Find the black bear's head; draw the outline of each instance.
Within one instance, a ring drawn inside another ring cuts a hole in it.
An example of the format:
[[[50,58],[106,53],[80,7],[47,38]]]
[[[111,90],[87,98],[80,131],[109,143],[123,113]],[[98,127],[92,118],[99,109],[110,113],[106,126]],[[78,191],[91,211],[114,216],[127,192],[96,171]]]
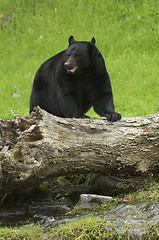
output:
[[[64,64],[65,68],[69,74],[81,74],[89,70],[90,65],[92,60],[93,50],[95,47],[95,38],[91,38],[93,39],[89,42],[83,41],[76,41],[73,36],[70,36],[68,42],[69,40],[69,45],[65,53],[65,60]]]

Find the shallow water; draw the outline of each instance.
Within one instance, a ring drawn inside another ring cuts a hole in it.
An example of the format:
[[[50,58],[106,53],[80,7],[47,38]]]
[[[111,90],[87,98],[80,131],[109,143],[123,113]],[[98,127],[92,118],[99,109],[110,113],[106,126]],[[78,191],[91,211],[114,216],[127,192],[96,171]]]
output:
[[[0,209],[0,226],[20,226],[25,225],[29,226],[38,222],[41,226],[46,227],[52,227],[58,224],[65,223],[71,219],[76,220],[80,218],[80,215],[76,216],[69,216],[68,212],[71,211],[72,206],[68,206],[66,203],[59,201],[44,201],[38,200],[40,201],[33,201],[29,203],[17,203],[9,205],[2,206]],[[110,210],[102,212],[97,213],[93,213],[87,214],[87,216],[94,215],[104,218],[107,221],[109,221],[115,225],[119,233],[122,233],[124,226],[129,226],[129,233],[133,234],[133,236],[136,236],[136,239],[142,239],[142,236],[145,232],[145,227],[149,224],[155,224],[159,223],[159,202],[144,202],[144,203],[128,205],[127,203],[122,203]]]
[[[54,224],[59,222],[63,219],[69,218],[65,215],[69,210],[70,212],[71,208],[65,204],[60,202],[54,201],[42,201],[38,200],[40,201],[33,201],[29,203],[16,203],[8,204],[4,206],[0,207],[0,226],[7,226],[24,225],[38,222],[43,226],[45,227],[49,225],[54,225]]]

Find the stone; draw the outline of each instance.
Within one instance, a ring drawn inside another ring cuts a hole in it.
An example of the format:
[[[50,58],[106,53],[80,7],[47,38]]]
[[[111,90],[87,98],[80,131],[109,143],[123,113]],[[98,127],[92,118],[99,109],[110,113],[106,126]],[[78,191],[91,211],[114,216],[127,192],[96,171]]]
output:
[[[11,96],[16,99],[17,98],[19,98],[23,96],[17,93],[15,93]]]
[[[112,200],[113,198],[109,196],[98,195],[94,194],[81,194],[80,197],[79,201],[79,205],[83,207],[84,208],[93,208],[99,205],[103,205]]]

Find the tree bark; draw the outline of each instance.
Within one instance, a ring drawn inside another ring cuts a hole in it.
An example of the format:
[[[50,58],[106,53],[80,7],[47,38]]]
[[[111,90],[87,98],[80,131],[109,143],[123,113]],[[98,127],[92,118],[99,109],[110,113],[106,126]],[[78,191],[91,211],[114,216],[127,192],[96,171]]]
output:
[[[37,107],[34,112],[28,117],[16,117],[16,119],[11,121],[0,120],[0,195],[2,196],[7,193],[23,194],[34,189],[38,184],[52,176],[60,176],[70,174],[76,174],[92,172],[100,172],[114,176],[125,176],[129,175],[133,176],[138,175],[140,176],[146,173],[159,171],[159,114],[156,114],[144,117],[139,117],[123,118],[118,122],[112,123],[103,118],[95,119],[69,119],[56,117]]]

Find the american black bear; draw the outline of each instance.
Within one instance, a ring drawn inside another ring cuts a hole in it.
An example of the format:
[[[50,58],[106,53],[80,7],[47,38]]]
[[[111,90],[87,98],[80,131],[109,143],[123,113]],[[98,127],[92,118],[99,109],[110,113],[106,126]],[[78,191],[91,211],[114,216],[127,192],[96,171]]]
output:
[[[30,114],[34,107],[39,106],[48,112],[60,117],[73,118],[84,118],[87,111],[93,106],[95,112],[113,122],[121,119],[121,114],[114,112],[113,95],[110,80],[103,57],[95,45],[95,41],[94,37],[90,42],[84,41],[76,41],[71,35],[69,38],[69,44],[68,48],[49,59],[43,63],[37,72],[34,81],[30,101]]]

